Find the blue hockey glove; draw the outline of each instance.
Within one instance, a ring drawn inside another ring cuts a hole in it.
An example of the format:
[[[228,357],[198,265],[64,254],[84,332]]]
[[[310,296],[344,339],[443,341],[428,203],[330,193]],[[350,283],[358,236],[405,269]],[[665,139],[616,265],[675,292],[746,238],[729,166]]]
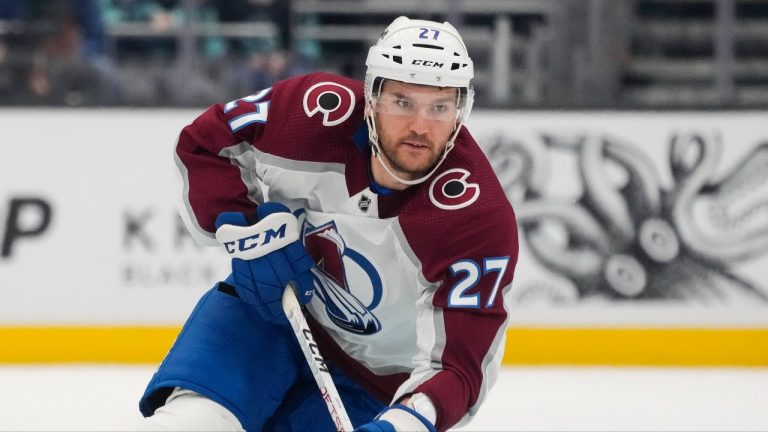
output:
[[[386,408],[377,415],[372,422],[362,425],[355,430],[355,432],[399,432],[403,431],[426,432],[436,432],[435,426],[426,418],[414,410],[402,404],[396,404]]]
[[[314,288],[313,278],[311,270],[314,265],[299,237],[298,221],[290,212],[287,207],[279,203],[269,202],[259,205],[257,211],[258,222],[251,224],[243,213],[235,212],[221,213],[216,220],[216,238],[225,248],[232,258],[232,273],[235,284],[235,291],[242,300],[257,307],[260,314],[267,320],[278,323],[287,324],[281,303],[282,293],[289,281],[293,281],[297,298],[301,304],[305,304],[310,301]]]

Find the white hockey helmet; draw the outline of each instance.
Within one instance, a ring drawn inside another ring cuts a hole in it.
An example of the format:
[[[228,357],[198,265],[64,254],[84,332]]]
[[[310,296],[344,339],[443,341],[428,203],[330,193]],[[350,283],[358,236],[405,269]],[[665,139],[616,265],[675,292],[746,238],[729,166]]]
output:
[[[399,181],[409,185],[423,182],[437,169],[452,148],[456,136],[471,111],[474,98],[474,91],[471,84],[474,74],[473,64],[462,38],[456,28],[447,22],[439,23],[434,21],[410,19],[404,16],[399,16],[387,27],[374,45],[370,48],[366,61],[365,90],[365,100],[370,109],[365,113],[369,128],[369,139],[377,157],[389,174]],[[413,84],[458,88],[458,114],[456,120],[456,127],[446,146],[443,156],[429,174],[417,180],[405,180],[395,176],[381,160],[373,106],[384,79],[388,79]]]
[[[366,62],[365,96],[367,100],[372,97],[377,78],[391,79],[407,83],[464,89],[463,97],[467,99],[462,121],[468,116],[473,100],[471,81],[474,76],[473,63],[469,56],[465,45],[456,28],[447,22],[440,23],[432,21],[410,19],[401,15],[386,28],[374,46],[370,47]]]

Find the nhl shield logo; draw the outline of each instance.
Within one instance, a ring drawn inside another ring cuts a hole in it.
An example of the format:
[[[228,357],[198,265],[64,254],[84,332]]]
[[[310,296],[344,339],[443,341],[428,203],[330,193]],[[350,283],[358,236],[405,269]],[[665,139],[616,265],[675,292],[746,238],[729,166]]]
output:
[[[364,194],[362,194],[358,202],[358,207],[362,213],[367,213],[370,207],[371,203],[371,198]]]

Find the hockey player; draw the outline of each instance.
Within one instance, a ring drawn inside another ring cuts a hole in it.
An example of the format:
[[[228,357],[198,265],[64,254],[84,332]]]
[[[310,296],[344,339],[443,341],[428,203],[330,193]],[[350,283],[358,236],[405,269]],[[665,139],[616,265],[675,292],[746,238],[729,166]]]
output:
[[[357,431],[442,431],[473,417],[496,379],[503,351],[508,313],[503,300],[511,284],[519,250],[514,213],[484,154],[463,125],[473,106],[473,64],[458,32],[450,24],[399,17],[389,25],[368,53],[365,83],[322,72],[291,78],[247,97],[211,107],[181,131],[175,154],[183,180],[187,223],[194,234],[215,245],[219,240],[233,257],[231,275],[204,294],[140,400],[145,430],[335,430],[281,307],[281,292],[292,281],[349,415]],[[257,247],[271,252],[256,259],[248,253]],[[297,229],[285,229],[286,220],[293,220]]]

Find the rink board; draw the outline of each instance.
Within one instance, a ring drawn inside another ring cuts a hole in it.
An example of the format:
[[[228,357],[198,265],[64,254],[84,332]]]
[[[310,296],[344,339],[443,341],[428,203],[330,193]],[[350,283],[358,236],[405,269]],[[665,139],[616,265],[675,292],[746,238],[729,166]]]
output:
[[[492,162],[519,217],[520,257],[514,283],[508,295],[511,310],[505,359],[506,364],[747,365],[768,365],[768,174],[768,114],[757,112],[722,113],[476,112],[470,126]],[[179,184],[171,152],[178,133],[199,111],[137,110],[1,110],[0,117],[3,151],[0,163],[0,363],[93,362],[155,363],[162,358],[198,297],[228,271],[227,257],[218,249],[198,247],[184,229],[177,212]]]

